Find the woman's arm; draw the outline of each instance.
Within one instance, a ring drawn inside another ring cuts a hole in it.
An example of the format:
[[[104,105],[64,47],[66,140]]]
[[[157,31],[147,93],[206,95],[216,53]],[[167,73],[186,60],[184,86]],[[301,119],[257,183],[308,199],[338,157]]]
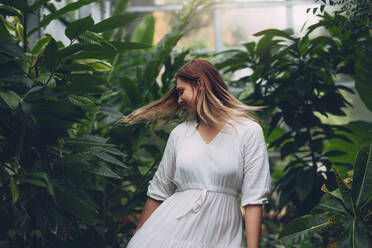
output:
[[[162,202],[163,201],[160,201],[153,199],[149,197],[146,202],[137,226],[136,231],[140,229],[145,222],[156,209],[158,207],[159,207]]]
[[[245,214],[245,225],[247,241],[247,247],[250,248],[259,248],[261,230],[262,214],[262,205],[260,204],[254,205],[248,205],[244,206],[245,211],[244,216]]]

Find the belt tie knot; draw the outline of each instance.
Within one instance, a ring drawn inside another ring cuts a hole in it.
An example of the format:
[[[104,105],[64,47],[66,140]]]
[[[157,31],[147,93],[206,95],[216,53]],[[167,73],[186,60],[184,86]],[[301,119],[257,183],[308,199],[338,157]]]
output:
[[[195,213],[197,213],[200,209],[205,201],[207,196],[208,188],[206,187],[202,189],[199,196],[197,200],[194,204],[192,208],[188,210],[184,213],[178,216],[177,219],[178,220],[185,216],[191,211]]]

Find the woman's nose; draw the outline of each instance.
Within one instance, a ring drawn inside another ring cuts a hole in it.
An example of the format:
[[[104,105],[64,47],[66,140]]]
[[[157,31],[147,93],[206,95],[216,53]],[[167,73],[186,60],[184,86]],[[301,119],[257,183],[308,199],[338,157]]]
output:
[[[178,99],[178,104],[182,105],[183,101],[181,96],[179,96]]]

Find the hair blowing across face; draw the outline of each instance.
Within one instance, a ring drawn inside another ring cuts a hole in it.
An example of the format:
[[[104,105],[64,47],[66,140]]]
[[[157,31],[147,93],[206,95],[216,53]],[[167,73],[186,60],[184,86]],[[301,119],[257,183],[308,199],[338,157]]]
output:
[[[234,120],[238,121],[243,117],[256,121],[258,120],[249,111],[262,109],[261,107],[249,106],[244,104],[237,99],[229,92],[227,87],[218,71],[210,62],[205,59],[200,58],[192,60],[183,66],[176,75],[176,78],[191,84],[196,90],[196,119],[199,123],[202,122],[210,126],[221,130],[229,120]],[[165,96],[154,102],[144,106],[136,110],[129,115],[120,119],[119,122],[131,125],[142,121],[146,121],[150,122],[162,118],[171,119],[180,111],[181,107],[178,103],[178,93],[175,85]]]

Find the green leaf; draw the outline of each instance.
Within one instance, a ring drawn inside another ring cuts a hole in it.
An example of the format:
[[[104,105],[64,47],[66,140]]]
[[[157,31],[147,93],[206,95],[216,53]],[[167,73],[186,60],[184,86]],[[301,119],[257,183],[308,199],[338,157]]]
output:
[[[23,12],[30,13],[32,12],[31,8],[27,5],[27,1],[23,0],[2,0],[1,2],[4,4],[8,5],[23,11]]]
[[[286,242],[291,243],[301,240],[307,235],[311,235],[315,232],[323,228],[328,226],[328,220],[330,219],[330,215],[320,214],[315,215],[306,215],[296,219],[292,221],[285,226],[280,234],[279,238]]]
[[[87,199],[86,195],[79,194],[79,192],[78,191],[74,192],[71,191],[75,189],[69,189],[67,190],[63,187],[58,187],[58,189],[56,192],[58,201],[64,208],[66,210],[72,214],[82,219],[89,224],[94,225],[95,223],[95,218],[94,211],[96,210],[92,210],[91,207],[90,207],[86,205],[91,205],[86,201]]]
[[[24,42],[23,40],[24,36],[23,31],[24,33],[23,29],[23,25],[19,23],[16,24],[16,28],[17,34],[18,36],[22,43],[23,42]]]
[[[65,138],[64,141],[68,144],[73,144],[83,146],[100,146],[109,147],[113,147],[116,145],[112,144],[106,144],[98,142],[93,141],[88,139],[80,138]]]
[[[95,106],[95,103],[93,101],[86,97],[73,95],[69,95],[68,97],[71,103],[75,104],[73,105],[82,106]]]
[[[45,44],[49,43],[51,41],[51,37],[49,36],[45,36],[41,38],[36,42],[36,43],[32,49],[31,52],[34,56],[35,55],[39,53],[40,53],[41,49],[45,46]]]
[[[94,22],[90,15],[86,17],[78,20],[77,20],[71,23],[66,27],[65,31],[65,35],[71,40],[72,40],[76,38],[80,35],[82,34],[86,31],[92,28],[94,24]]]
[[[21,18],[21,16],[16,10],[9,6],[0,6],[0,15],[9,16],[19,16],[17,17]]]
[[[12,110],[15,110],[21,101],[21,99],[15,92],[11,91],[6,91],[8,92],[0,92],[0,96],[8,105]]]
[[[138,42],[144,44],[152,45],[154,37],[155,25],[155,19],[152,13],[151,15],[146,16],[136,27],[132,35],[131,40],[133,42]]]
[[[23,183],[27,183],[42,187],[46,187],[46,183],[40,180],[35,179],[19,178],[19,181]]]
[[[12,195],[13,203],[16,203],[19,198],[19,190],[18,186],[15,181],[14,176],[11,176],[10,179],[10,187]]]
[[[371,111],[372,111],[372,98],[370,97],[372,93],[372,89],[370,86],[370,80],[372,77],[372,71],[370,70],[370,66],[372,63],[372,53],[369,48],[361,51],[358,55],[357,60],[355,66],[355,75],[353,75],[353,77],[355,81],[355,87],[361,99],[367,108]]]
[[[358,218],[354,218],[353,222],[352,233],[352,248],[367,247],[369,246],[367,231],[366,227],[361,222]]]
[[[56,41],[52,38],[48,44],[45,49],[44,60],[44,64],[49,71],[52,72],[54,71],[57,63],[57,49],[58,49]]]
[[[29,32],[29,36],[31,34],[42,27],[43,27],[47,26],[50,22],[62,16],[67,13],[78,9],[82,7],[91,3],[99,1],[100,0],[79,0],[79,1],[71,3],[60,9],[55,12],[48,15],[41,21],[39,27],[35,28]]]
[[[77,95],[84,95],[98,93],[102,93],[106,90],[104,86],[105,82],[103,78],[97,76],[93,76],[89,74],[78,74],[66,75],[66,74],[62,76],[62,78],[70,82],[64,85],[57,86],[56,89],[57,90],[67,93]]]
[[[26,61],[28,61],[28,59],[27,57],[14,40],[9,40],[2,43],[0,43],[0,48],[2,51],[4,53],[13,57],[19,57]]]
[[[303,202],[311,192],[312,190],[316,175],[315,174],[315,170],[304,167],[308,170],[301,170],[298,174],[297,172],[296,180],[296,184],[295,189],[298,197],[301,202]]]
[[[118,165],[124,168],[127,168],[127,166],[123,164],[123,163],[112,156],[108,154],[102,150],[101,150],[97,148],[92,148],[90,151],[95,155],[103,160],[113,164]]]
[[[105,177],[112,178],[121,179],[121,177],[109,168],[104,166],[91,165],[93,166],[89,166],[86,171],[93,174]]]
[[[372,145],[370,144],[359,151],[355,162],[354,169],[352,188],[352,195],[356,206],[359,207],[366,201],[372,197]]]
[[[342,202],[343,201],[339,199],[331,196],[327,194],[324,194],[321,199],[319,203],[315,208],[314,211],[319,211],[319,210],[324,212],[335,213],[335,214],[339,213],[348,215],[349,214],[345,208]]]
[[[104,147],[103,149],[104,151],[112,154],[121,156],[125,156],[126,155],[119,150],[113,147]]]
[[[51,182],[47,173],[43,172],[29,172],[31,173],[27,173],[33,176],[38,177],[44,179],[45,182],[47,187],[48,193],[54,197],[55,195],[54,188]]]
[[[342,199],[346,209],[347,209],[352,216],[356,216],[356,212],[354,203],[352,197],[351,193],[351,189],[349,187],[344,181],[339,174],[335,166],[334,165],[332,166],[336,177],[336,181],[342,197]]]
[[[275,36],[279,37],[283,37],[291,40],[295,40],[295,38],[291,37],[291,35],[284,31],[276,29],[268,29],[261,31],[254,34],[254,36],[263,36],[261,35],[273,37]]]
[[[125,26],[132,22],[141,16],[130,14],[124,14],[122,15],[113,16],[102,21],[94,25],[90,30],[91,31],[97,33],[99,33],[111,30],[116,28]]]
[[[113,47],[105,46],[91,45],[83,50],[70,56],[66,59],[70,60],[79,59],[95,58],[96,59],[109,59],[113,57],[118,53],[124,52],[135,49],[141,49],[148,48],[152,47],[150,45],[132,42],[121,42],[116,41],[112,42],[109,42],[117,49],[116,51],[111,48]]]
[[[52,0],[36,0],[38,1],[34,1],[34,3],[30,6],[33,11],[35,11],[39,10],[42,6],[44,4]]]
[[[111,64],[107,62],[102,60],[92,59],[82,59],[84,60],[80,60],[77,62],[81,62],[86,64],[90,66],[93,70],[101,72],[104,72],[112,70],[112,68],[113,68]]]
[[[10,39],[11,37],[9,33],[4,24],[2,19],[0,19],[0,42],[3,42]]]

